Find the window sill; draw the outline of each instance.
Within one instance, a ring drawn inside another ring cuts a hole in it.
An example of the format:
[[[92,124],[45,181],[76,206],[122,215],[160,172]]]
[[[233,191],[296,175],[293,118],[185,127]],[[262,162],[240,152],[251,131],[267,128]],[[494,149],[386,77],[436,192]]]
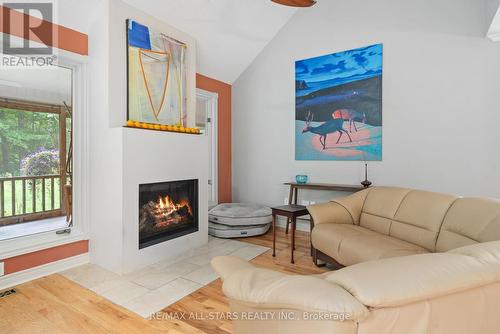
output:
[[[0,227],[0,243],[8,240],[26,236],[32,236],[38,234],[59,230],[65,229],[68,224],[65,216],[55,217],[42,219],[14,224],[6,225]]]

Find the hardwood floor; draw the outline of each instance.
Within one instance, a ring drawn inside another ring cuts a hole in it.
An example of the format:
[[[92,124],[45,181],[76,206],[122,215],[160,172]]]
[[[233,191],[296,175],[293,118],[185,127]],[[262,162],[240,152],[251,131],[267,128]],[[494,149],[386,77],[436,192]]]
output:
[[[229,312],[228,301],[221,291],[221,281],[217,280],[202,288],[163,310],[166,315],[178,315],[179,319],[167,318],[148,320],[112,303],[90,291],[59,275],[55,274],[17,286],[18,293],[0,300],[0,333],[46,334],[61,333],[153,333],[232,333],[232,321],[225,319],[208,320],[200,318],[212,312]],[[285,234],[284,229],[278,229],[277,238],[277,253],[274,259],[270,250],[250,261],[255,265],[289,273],[304,274],[315,274],[328,270],[313,266],[310,254],[308,233],[297,231],[296,238],[295,264],[290,264],[290,236]],[[263,236],[241,239],[244,241],[272,248],[272,232]],[[180,320],[182,314],[187,318]]]

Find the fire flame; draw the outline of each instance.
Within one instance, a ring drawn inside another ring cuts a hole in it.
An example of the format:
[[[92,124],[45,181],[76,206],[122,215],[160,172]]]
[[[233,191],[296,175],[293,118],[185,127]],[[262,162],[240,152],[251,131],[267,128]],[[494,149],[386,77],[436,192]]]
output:
[[[190,204],[188,200],[183,199],[178,202],[180,203],[175,203],[171,198],[171,197],[167,195],[166,197],[162,198],[161,196],[159,197],[157,206],[162,212],[165,216],[171,214],[185,206],[188,208],[189,214],[193,215],[192,214],[192,209]]]

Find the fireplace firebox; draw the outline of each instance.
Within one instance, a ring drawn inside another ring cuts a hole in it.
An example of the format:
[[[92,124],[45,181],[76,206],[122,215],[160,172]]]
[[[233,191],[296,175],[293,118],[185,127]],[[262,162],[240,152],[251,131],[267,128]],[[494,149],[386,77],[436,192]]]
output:
[[[198,231],[199,227],[198,216],[198,180],[194,179],[192,180],[186,180],[156,183],[139,185],[139,249],[141,249],[168,240]]]

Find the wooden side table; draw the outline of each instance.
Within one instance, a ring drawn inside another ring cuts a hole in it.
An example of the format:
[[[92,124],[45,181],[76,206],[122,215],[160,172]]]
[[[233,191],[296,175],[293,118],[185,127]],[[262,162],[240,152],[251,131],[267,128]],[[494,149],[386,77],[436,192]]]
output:
[[[276,251],[276,215],[287,217],[287,225],[290,220],[292,225],[291,230],[291,263],[294,264],[295,237],[296,225],[296,218],[301,216],[308,215],[308,211],[305,206],[292,204],[291,205],[287,205],[275,207],[272,207],[272,217],[273,239],[273,257],[275,257]]]

